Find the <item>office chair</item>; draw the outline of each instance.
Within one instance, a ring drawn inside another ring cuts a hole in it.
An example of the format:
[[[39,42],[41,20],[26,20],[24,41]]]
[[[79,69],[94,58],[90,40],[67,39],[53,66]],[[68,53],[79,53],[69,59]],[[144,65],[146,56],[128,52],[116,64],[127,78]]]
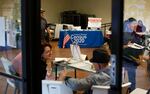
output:
[[[108,94],[108,92],[110,88],[110,86],[105,86],[93,85],[92,87],[93,93],[91,94]],[[122,84],[122,94],[129,94],[128,91],[128,89],[131,84],[129,81],[128,83]]]
[[[4,94],[7,94],[8,86],[10,86],[14,88],[14,94],[17,94],[17,92],[18,90],[18,93],[19,94],[19,89],[17,88],[16,88],[15,84],[15,80],[14,79],[6,78],[7,84],[5,89]],[[6,73],[10,75],[12,75],[9,70],[9,66],[11,65],[11,62],[7,59],[3,57],[0,58],[0,59],[4,68]]]

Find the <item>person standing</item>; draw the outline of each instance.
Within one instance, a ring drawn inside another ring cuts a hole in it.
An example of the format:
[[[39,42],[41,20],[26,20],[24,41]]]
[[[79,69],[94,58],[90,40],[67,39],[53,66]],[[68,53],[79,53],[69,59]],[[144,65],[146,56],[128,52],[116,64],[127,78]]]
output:
[[[145,25],[144,25],[142,20],[138,20],[138,23],[137,30],[135,31],[140,32],[145,32],[146,30],[146,29]]]
[[[132,43],[138,43],[139,41],[133,33],[135,32],[137,26],[137,22],[135,18],[129,18],[128,21],[129,22],[128,26],[130,27],[129,30],[131,31],[128,31],[124,30],[123,35],[124,33],[123,40],[123,66],[127,72],[128,73],[128,77],[129,81],[130,82],[132,83],[130,88],[130,92],[134,90],[136,86],[136,71],[137,67],[139,64],[139,62],[137,62],[137,59],[140,59],[140,55],[144,54],[143,53],[143,49],[135,49],[128,46],[128,45],[132,45]]]
[[[45,14],[45,10],[41,9],[40,13],[41,15],[41,42],[44,43],[49,43],[50,41],[49,30],[48,26],[47,21],[44,16]]]

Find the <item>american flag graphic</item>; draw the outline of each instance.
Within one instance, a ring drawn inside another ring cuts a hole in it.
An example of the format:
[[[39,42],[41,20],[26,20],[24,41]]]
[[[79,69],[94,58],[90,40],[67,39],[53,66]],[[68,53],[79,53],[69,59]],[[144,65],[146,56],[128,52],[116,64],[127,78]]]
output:
[[[64,39],[63,42],[63,47],[64,49],[66,44],[70,39],[70,38],[69,34],[65,33]]]

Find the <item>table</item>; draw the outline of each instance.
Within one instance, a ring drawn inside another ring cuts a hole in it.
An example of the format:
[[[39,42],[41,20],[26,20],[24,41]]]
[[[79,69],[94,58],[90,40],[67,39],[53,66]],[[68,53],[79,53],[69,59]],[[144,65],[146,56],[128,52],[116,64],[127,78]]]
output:
[[[92,65],[93,65],[90,61],[86,60],[87,61],[82,61],[70,64],[68,64],[68,66],[73,68],[76,69],[89,72],[95,73],[96,72],[95,69],[92,69]]]
[[[58,46],[60,47],[58,48],[62,48],[64,37],[66,33],[69,34],[70,38],[70,40],[66,43],[65,48],[69,48],[71,43],[75,42],[76,43],[82,48],[96,48],[102,46],[104,42],[103,35],[101,31],[99,30],[82,30],[78,31],[72,30],[61,30],[60,33]]]
[[[90,61],[86,60],[82,61],[74,60],[65,61],[64,59],[64,61],[62,60],[60,61],[54,61],[55,69],[55,80],[57,80],[57,76],[58,72],[57,73],[58,69],[58,66],[65,67],[69,67],[74,69],[74,74],[76,79],[76,70],[80,70],[94,73],[96,72],[95,69],[92,69],[92,65],[94,64],[90,63]]]

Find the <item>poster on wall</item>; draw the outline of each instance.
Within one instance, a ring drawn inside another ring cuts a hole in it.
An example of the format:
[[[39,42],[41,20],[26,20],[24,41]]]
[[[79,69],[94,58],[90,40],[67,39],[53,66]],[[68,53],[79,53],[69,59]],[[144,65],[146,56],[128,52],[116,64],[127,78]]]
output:
[[[5,18],[4,17],[0,17],[0,37],[1,35],[0,40],[0,46],[5,46]]]
[[[6,25],[7,29],[6,27],[7,33],[7,46],[11,47],[16,48],[16,34],[15,21],[11,19],[6,19]]]
[[[94,29],[98,29],[99,28],[100,29],[101,28],[102,18],[95,18],[89,17],[88,20],[88,28]]]

